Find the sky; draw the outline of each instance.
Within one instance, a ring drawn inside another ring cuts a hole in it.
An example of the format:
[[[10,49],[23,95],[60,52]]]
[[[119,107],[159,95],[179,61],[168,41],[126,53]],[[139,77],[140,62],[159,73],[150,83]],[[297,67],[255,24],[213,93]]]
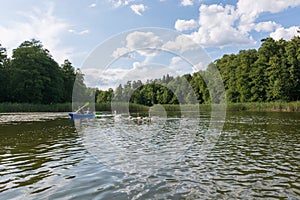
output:
[[[277,40],[282,38],[288,40],[297,34],[297,29],[300,25],[300,0],[223,0],[219,1],[213,0],[130,0],[47,0],[43,1],[33,0],[18,0],[6,1],[2,0],[0,10],[0,44],[7,49],[8,55],[24,41],[34,38],[40,40],[57,62],[61,65],[65,59],[69,59],[75,68],[85,68],[87,61],[94,51],[106,45],[116,47],[111,50],[112,55],[106,55],[114,58],[119,55],[122,59],[115,60],[109,67],[105,66],[97,67],[98,75],[96,76],[95,68],[88,68],[89,72],[93,71],[94,79],[101,79],[91,84],[110,86],[108,80],[114,80],[115,84],[125,77],[130,78],[129,74],[136,75],[134,69],[142,71],[146,66],[151,66],[142,74],[158,71],[166,66],[174,66],[183,60],[182,55],[182,49],[194,48],[195,43],[203,49],[212,61],[221,57],[225,54],[237,53],[243,49],[259,48],[262,38],[271,37]],[[163,47],[170,41],[160,38],[160,33],[157,28],[167,29],[173,36],[173,48],[180,46],[175,55],[142,51],[137,51],[133,48],[139,48],[148,45],[158,48]],[[178,74],[189,72],[188,70],[171,69]],[[201,68],[189,66],[191,72]],[[149,29],[143,31],[143,27],[153,27],[156,31]],[[97,54],[100,61],[102,55]],[[106,73],[99,73],[104,69]],[[133,57],[131,52],[136,51]]]

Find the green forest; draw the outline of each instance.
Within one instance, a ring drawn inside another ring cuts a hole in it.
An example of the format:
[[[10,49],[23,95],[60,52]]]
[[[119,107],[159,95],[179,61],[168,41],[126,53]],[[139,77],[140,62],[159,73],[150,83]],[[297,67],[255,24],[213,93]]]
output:
[[[8,59],[6,49],[0,45],[0,102],[24,103],[39,104],[50,104],[70,102],[72,101],[72,94],[73,86],[76,76],[83,76],[78,68],[76,71],[69,60],[65,60],[61,66],[53,59],[49,51],[42,46],[41,42],[33,39],[33,40],[24,42],[17,48],[13,50],[12,57]]]
[[[278,101],[285,102],[298,101],[300,97],[300,37],[295,37],[289,41],[282,40],[276,41],[271,38],[263,39],[259,49],[242,50],[237,54],[226,55],[210,64],[206,70],[197,72],[193,74],[187,74],[180,77],[172,77],[168,75],[164,75],[161,79],[149,80],[144,84],[140,81],[129,81],[124,85],[119,85],[114,91],[110,89],[106,91],[97,91],[97,102],[110,102],[112,98],[116,101],[128,100],[133,103],[150,106],[154,104],[178,104],[178,98],[181,99],[181,103],[191,104],[198,103],[203,104],[214,103],[207,87],[207,84],[211,84],[211,88],[218,90],[218,84],[214,82],[214,70],[219,70],[224,83],[226,94],[226,99],[228,103],[263,102],[271,102]]]
[[[115,90],[111,89],[104,91],[96,89],[96,94],[95,99],[97,103],[108,103],[112,101],[129,101],[132,103],[150,106],[157,104],[178,104],[180,98],[180,103],[192,104],[196,103],[205,104],[214,103],[208,90],[207,85],[215,86],[215,90],[218,90],[218,85],[214,81],[214,70],[219,70],[224,83],[226,94],[227,103],[261,102],[271,102],[278,101],[285,102],[298,101],[300,97],[300,37],[295,37],[290,41],[282,40],[276,41],[271,38],[263,39],[260,48],[256,49],[242,50],[236,54],[225,55],[211,63],[205,71],[201,71],[191,74],[175,77],[165,74],[160,79],[148,80],[145,84],[140,81],[129,81],[123,85],[119,85]],[[80,76],[82,81],[81,85],[85,87],[83,82],[84,76],[79,69],[75,69],[69,60],[65,60],[63,64],[59,65],[53,58],[48,50],[44,48],[40,41],[34,39],[23,42],[20,46],[13,50],[11,58],[8,57],[5,47],[0,46],[0,102],[40,104],[51,104],[71,102],[73,86],[76,76]]]

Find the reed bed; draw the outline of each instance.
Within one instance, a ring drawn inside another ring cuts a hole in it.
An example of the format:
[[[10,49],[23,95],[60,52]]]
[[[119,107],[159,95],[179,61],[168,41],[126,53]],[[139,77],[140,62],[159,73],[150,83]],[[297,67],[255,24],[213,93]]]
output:
[[[300,101],[295,101],[297,102],[262,102],[242,103],[232,103],[227,105],[227,110],[230,111],[249,111],[268,112],[300,112]]]
[[[264,102],[242,103],[230,103],[226,105],[226,110],[229,111],[246,111],[269,112],[300,112],[300,100],[295,102]],[[18,103],[0,103],[0,112],[63,112],[72,112],[72,103],[50,104],[40,104]],[[225,109],[224,105],[199,104],[200,105],[186,104],[182,105],[176,104],[163,104],[162,107],[166,112],[176,112],[187,111],[196,112],[198,108],[200,112],[207,111],[211,111],[212,107],[218,109]],[[138,104],[130,103],[129,104],[120,102],[121,103],[114,103],[113,106],[114,108],[118,108],[118,111],[123,112],[128,111],[128,105],[129,107],[129,112],[135,113],[142,112],[148,112],[150,108],[150,110],[155,112],[155,105],[151,107],[146,106]],[[112,106],[111,103],[95,103],[95,111],[105,111],[112,112]]]
[[[43,112],[68,112],[72,110],[72,104],[70,103],[52,104],[38,104],[20,103],[0,103],[0,112]]]

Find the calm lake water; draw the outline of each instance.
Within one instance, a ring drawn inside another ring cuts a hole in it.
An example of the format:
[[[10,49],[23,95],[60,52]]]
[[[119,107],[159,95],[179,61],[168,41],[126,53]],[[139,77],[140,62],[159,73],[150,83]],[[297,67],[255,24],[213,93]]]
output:
[[[199,121],[193,118],[176,118],[158,119],[152,122],[138,122],[122,118],[104,118],[87,121],[76,122],[74,126],[64,113],[0,114],[0,199],[133,199],[287,199],[300,199],[300,113],[278,113],[228,112],[222,133],[216,140],[208,140],[213,143],[208,150],[204,148],[210,119],[209,113],[202,113]]]

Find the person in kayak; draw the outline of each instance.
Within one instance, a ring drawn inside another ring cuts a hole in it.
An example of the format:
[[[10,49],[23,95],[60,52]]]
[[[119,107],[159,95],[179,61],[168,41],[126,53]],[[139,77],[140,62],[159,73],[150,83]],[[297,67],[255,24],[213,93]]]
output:
[[[90,111],[90,107],[87,107],[87,111],[86,109],[85,114],[91,114],[93,112]]]
[[[77,109],[76,114],[84,114],[84,107],[82,107],[78,106],[78,111]]]

